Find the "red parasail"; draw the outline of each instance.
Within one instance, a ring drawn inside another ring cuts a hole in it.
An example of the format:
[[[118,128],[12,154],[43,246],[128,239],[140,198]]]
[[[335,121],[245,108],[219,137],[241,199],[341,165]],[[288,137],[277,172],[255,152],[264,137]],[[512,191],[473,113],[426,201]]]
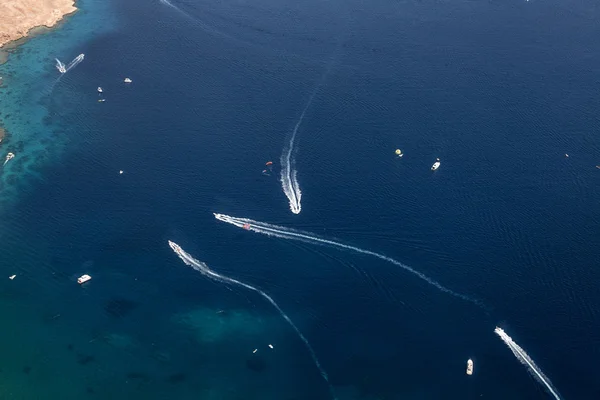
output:
[[[273,164],[273,162],[272,161],[268,161],[265,165],[269,166]]]

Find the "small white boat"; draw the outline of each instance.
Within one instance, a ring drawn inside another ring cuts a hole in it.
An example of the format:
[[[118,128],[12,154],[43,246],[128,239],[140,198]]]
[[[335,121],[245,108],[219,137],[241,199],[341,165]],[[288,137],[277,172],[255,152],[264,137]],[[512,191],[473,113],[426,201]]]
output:
[[[12,274],[14,275],[9,276],[10,281],[11,280],[14,280],[16,276],[17,275]]]
[[[433,171],[437,170],[440,166],[441,163],[440,162],[439,158],[437,158],[435,163],[432,165],[431,170]]]
[[[85,274],[83,275],[77,279],[78,284],[82,284],[91,280],[92,279],[90,275]]]
[[[125,78],[124,81],[126,83],[132,83],[132,80],[129,78]]]
[[[100,87],[97,88],[98,93],[102,93],[103,91],[104,90]]]
[[[472,375],[473,373],[473,362],[470,358],[467,362],[467,367],[466,371],[467,375]]]
[[[9,152],[6,157],[5,161],[3,165],[7,165],[5,164],[16,156],[11,152]]]

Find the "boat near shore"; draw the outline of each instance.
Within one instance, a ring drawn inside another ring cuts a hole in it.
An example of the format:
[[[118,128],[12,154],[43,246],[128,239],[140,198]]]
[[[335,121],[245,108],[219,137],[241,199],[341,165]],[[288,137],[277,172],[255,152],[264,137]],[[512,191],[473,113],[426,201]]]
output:
[[[10,152],[9,152],[6,157],[5,160],[4,164],[2,165],[6,165],[6,163],[15,157],[14,153]]]

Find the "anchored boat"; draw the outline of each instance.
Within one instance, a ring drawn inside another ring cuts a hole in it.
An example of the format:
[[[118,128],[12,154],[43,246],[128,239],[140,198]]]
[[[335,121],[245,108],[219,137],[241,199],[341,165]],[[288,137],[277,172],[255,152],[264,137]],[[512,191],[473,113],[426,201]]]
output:
[[[440,164],[440,160],[441,159],[437,158],[435,163],[432,165],[431,170],[434,171],[438,169],[441,163]]]

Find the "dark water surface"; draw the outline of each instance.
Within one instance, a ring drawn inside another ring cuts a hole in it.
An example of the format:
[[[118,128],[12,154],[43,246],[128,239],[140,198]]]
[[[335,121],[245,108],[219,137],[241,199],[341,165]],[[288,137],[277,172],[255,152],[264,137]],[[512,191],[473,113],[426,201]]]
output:
[[[315,1],[266,0],[244,1],[173,0],[172,5],[150,0],[105,3],[81,0],[80,11],[61,28],[24,44],[0,70],[6,84],[0,91],[0,117],[11,135],[1,149],[17,153],[2,172],[0,196],[3,222],[0,232],[3,276],[17,274],[16,280],[0,279],[0,307],[5,320],[0,335],[0,399],[329,399],[332,395],[301,340],[270,304],[254,292],[212,281],[181,263],[166,242],[172,240],[217,272],[251,284],[271,295],[310,341],[339,399],[551,399],[492,331],[498,324],[532,357],[566,399],[600,399],[597,365],[600,358],[599,236],[600,208],[599,71],[600,59],[598,5],[586,0],[567,6],[558,1]],[[398,266],[364,254],[255,234],[215,220],[213,211],[303,230],[394,258],[451,289],[480,301],[483,307],[446,294]],[[314,97],[296,134],[296,165],[302,196],[302,213],[292,214],[279,180],[280,155],[313,92]],[[67,60],[85,52],[86,60],[55,83],[54,57]],[[475,374],[469,378],[464,372],[467,358],[475,361]],[[75,279],[86,272],[94,279],[81,288]],[[260,174],[268,160],[275,162],[272,176]],[[105,103],[97,102],[96,86],[103,86]],[[439,156],[441,168],[432,174],[430,166]],[[406,154],[400,159],[393,156],[396,147]]]

